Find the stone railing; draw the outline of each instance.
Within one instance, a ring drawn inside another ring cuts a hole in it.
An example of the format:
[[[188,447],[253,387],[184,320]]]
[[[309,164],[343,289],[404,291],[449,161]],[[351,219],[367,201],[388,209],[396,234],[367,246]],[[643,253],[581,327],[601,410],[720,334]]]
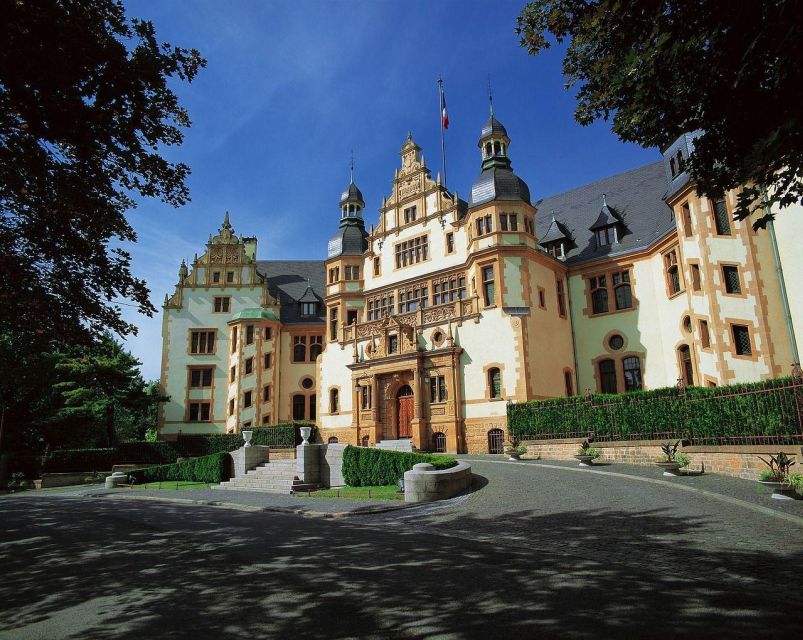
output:
[[[347,342],[355,340],[355,331],[357,340],[382,335],[386,329],[392,328],[396,325],[405,325],[420,328],[440,324],[446,321],[455,321],[460,322],[465,319],[475,317],[478,312],[478,297],[453,301],[427,308],[420,308],[415,311],[385,317],[381,319],[345,326],[342,331],[343,341]]]

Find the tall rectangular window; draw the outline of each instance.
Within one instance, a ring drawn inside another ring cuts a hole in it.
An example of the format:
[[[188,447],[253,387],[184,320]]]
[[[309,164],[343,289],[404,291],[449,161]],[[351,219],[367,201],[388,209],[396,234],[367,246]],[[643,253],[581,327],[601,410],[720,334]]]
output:
[[[731,235],[731,230],[729,214],[728,213],[726,201],[723,199],[713,202],[715,228],[718,235]]]
[[[417,216],[417,206],[412,206],[404,209],[404,220],[405,224],[416,221]]]
[[[213,298],[213,308],[215,313],[228,313],[230,310],[230,296],[219,296]]]
[[[236,366],[231,366],[230,369],[230,383],[234,383],[236,379]]]
[[[565,317],[566,315],[566,305],[564,289],[563,280],[561,279],[556,279],[556,285],[557,299],[559,314],[560,316]]]
[[[221,274],[220,271],[214,271],[212,274],[212,282],[218,284],[216,283],[220,283],[221,278]]]
[[[361,407],[363,410],[372,409],[372,385],[365,385],[360,387],[361,399]]]
[[[381,272],[381,263],[379,258],[375,257],[373,260],[373,272],[374,276],[379,276]]]
[[[517,214],[515,213],[510,213],[509,216],[510,230],[513,231],[518,231],[518,225]]]
[[[330,341],[337,341],[338,337],[338,307],[334,307],[330,309]]]
[[[190,354],[211,354],[215,352],[215,331],[205,330],[191,330],[190,335]]]
[[[494,272],[493,266],[487,266],[482,268],[482,275],[484,298],[485,306],[490,306],[495,304],[495,295]]]
[[[252,391],[247,391],[244,394],[243,401],[243,405],[246,409],[252,405]]]
[[[271,386],[267,385],[263,387],[263,399],[262,397],[263,402],[267,402],[270,401],[270,387]]]
[[[447,399],[447,394],[445,376],[432,376],[430,379],[430,402],[433,403],[445,402]]]
[[[741,292],[740,277],[739,276],[738,267],[726,265],[722,267],[723,280],[726,293],[731,294],[740,294]]]
[[[398,335],[389,335],[388,338],[388,354],[393,354],[398,352]]]
[[[681,291],[681,283],[676,250],[673,250],[664,255],[665,269],[665,273],[669,296],[673,296]]]
[[[190,388],[208,388],[212,386],[213,368],[209,367],[207,368],[194,368],[189,370],[190,380]]]
[[[272,362],[271,353],[268,353],[264,354],[264,362],[263,367],[266,369],[270,369]]]
[[[589,286],[591,297],[593,314],[608,313],[608,300],[607,279],[605,275],[601,275],[589,278]]]
[[[690,207],[688,203],[684,203],[681,208],[681,212],[683,228],[685,237],[691,237],[693,233],[692,228],[692,223],[691,218]]]
[[[508,217],[506,213],[501,213],[500,216],[500,230],[503,231],[508,231]]]
[[[450,254],[454,252],[454,233],[450,232],[446,234],[446,253]]]
[[[752,351],[749,328],[744,325],[732,325],[732,331],[735,349],[737,355],[752,355]]]
[[[693,262],[690,266],[691,278],[693,291],[701,291],[701,275],[700,266]]]
[[[699,332],[700,336],[701,346],[706,349],[710,348],[710,336],[708,322],[705,320],[699,320]]]
[[[254,326],[252,325],[247,325],[246,328],[246,344],[248,345],[253,344],[254,340]]]
[[[270,327],[266,327],[264,331],[264,339],[269,341],[272,337],[272,331]]]
[[[306,336],[293,336],[293,362],[299,363],[306,361],[307,347],[306,349],[307,341]]]
[[[245,360],[245,368],[244,375],[248,375],[252,373],[253,373],[253,359],[254,358],[250,357]]]

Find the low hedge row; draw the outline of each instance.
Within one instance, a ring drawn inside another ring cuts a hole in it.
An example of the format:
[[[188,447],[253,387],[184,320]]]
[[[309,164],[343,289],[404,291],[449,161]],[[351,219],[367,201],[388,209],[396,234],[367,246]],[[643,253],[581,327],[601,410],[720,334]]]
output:
[[[160,481],[186,481],[216,484],[224,481],[230,478],[228,455],[225,451],[183,462],[144,468],[132,471],[128,474],[134,477],[137,484]]]
[[[795,394],[790,377],[753,383],[733,385],[714,388],[688,387],[683,395],[674,387],[616,395],[592,394],[590,398],[582,396],[508,404],[508,428],[516,438],[546,438],[571,437],[593,431],[595,435],[626,439],[660,437],[680,437],[702,440],[717,438],[747,438],[753,436],[781,436],[799,433]]]
[[[243,439],[241,434],[209,434],[205,435],[183,435],[173,444],[186,456],[200,456],[222,451],[233,451],[243,446]],[[308,426],[303,423],[287,423],[264,427],[256,427],[252,429],[253,433],[251,444],[269,446],[276,448],[291,448],[295,446],[297,439],[296,435],[300,426]]]
[[[453,467],[457,464],[456,460],[450,457],[441,455],[399,452],[372,448],[346,446],[343,455],[343,476],[346,483],[351,486],[375,486],[396,484],[399,479],[417,463],[432,463],[436,469],[445,469]]]
[[[43,471],[47,473],[89,471],[108,471],[116,464],[162,464],[175,462],[180,455],[172,443],[164,442],[154,442],[137,441],[121,443],[116,448],[87,449],[69,449],[53,450],[44,461]]]

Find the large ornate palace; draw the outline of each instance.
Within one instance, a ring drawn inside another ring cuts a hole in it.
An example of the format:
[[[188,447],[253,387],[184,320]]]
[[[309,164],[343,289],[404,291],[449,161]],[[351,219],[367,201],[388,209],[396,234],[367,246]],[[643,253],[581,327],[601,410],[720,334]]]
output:
[[[352,180],[340,199],[339,227],[329,242],[326,261],[257,261],[256,237],[236,237],[228,216],[201,256],[180,268],[176,290],[164,302],[162,388],[170,398],[160,413],[160,434],[227,432],[294,419],[316,421],[323,439],[369,446],[406,441],[419,449],[458,452],[486,452],[500,445],[506,431],[506,403],[595,391],[614,393],[682,384],[711,386],[783,376],[798,359],[794,336],[803,333],[803,297],[797,293],[803,268],[803,212],[799,206],[780,212],[772,233],[733,219],[737,190],[713,201],[698,195],[685,169],[695,136],[681,136],[657,162],[532,203],[527,184],[512,171],[506,128],[491,114],[480,135],[481,169],[466,201],[434,179],[411,135],[404,143],[389,195],[383,198],[377,225],[365,228],[363,195]]]

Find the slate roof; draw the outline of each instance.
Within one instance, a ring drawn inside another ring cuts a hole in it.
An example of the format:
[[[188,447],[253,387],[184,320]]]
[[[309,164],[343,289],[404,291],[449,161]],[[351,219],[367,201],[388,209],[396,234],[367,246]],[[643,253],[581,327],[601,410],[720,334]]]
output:
[[[299,323],[307,324],[325,322],[325,308],[321,302],[318,306],[318,313],[316,317],[301,317],[300,299],[304,296],[307,290],[308,281],[320,302],[325,291],[325,271],[324,262],[311,260],[305,261],[259,260],[257,264],[257,270],[267,278],[270,293],[278,298],[280,302],[280,319],[282,323],[290,324]]]
[[[469,206],[473,207],[477,205],[496,200],[522,200],[530,204],[530,194],[528,186],[522,179],[515,175],[511,168],[502,166],[493,166],[484,169],[472,185],[470,202]]]
[[[329,240],[327,248],[327,257],[331,258],[343,255],[361,255],[368,249],[368,235],[363,225],[352,222],[356,218],[346,218],[347,223],[340,226],[333,236]]]
[[[608,256],[615,256],[639,250],[649,246],[675,228],[670,209],[663,199],[668,189],[663,160],[653,163],[603,179],[596,182],[539,200],[535,205],[538,210],[536,232],[539,239],[547,234],[552,221],[549,211],[554,210],[556,221],[571,233],[574,246],[566,253],[566,263],[576,264]],[[614,211],[624,225],[618,243],[597,248],[591,228],[602,214],[602,194],[606,194],[608,207]]]
[[[480,140],[492,135],[496,135],[508,137],[505,127],[496,119],[494,115],[491,115],[482,128]]]

